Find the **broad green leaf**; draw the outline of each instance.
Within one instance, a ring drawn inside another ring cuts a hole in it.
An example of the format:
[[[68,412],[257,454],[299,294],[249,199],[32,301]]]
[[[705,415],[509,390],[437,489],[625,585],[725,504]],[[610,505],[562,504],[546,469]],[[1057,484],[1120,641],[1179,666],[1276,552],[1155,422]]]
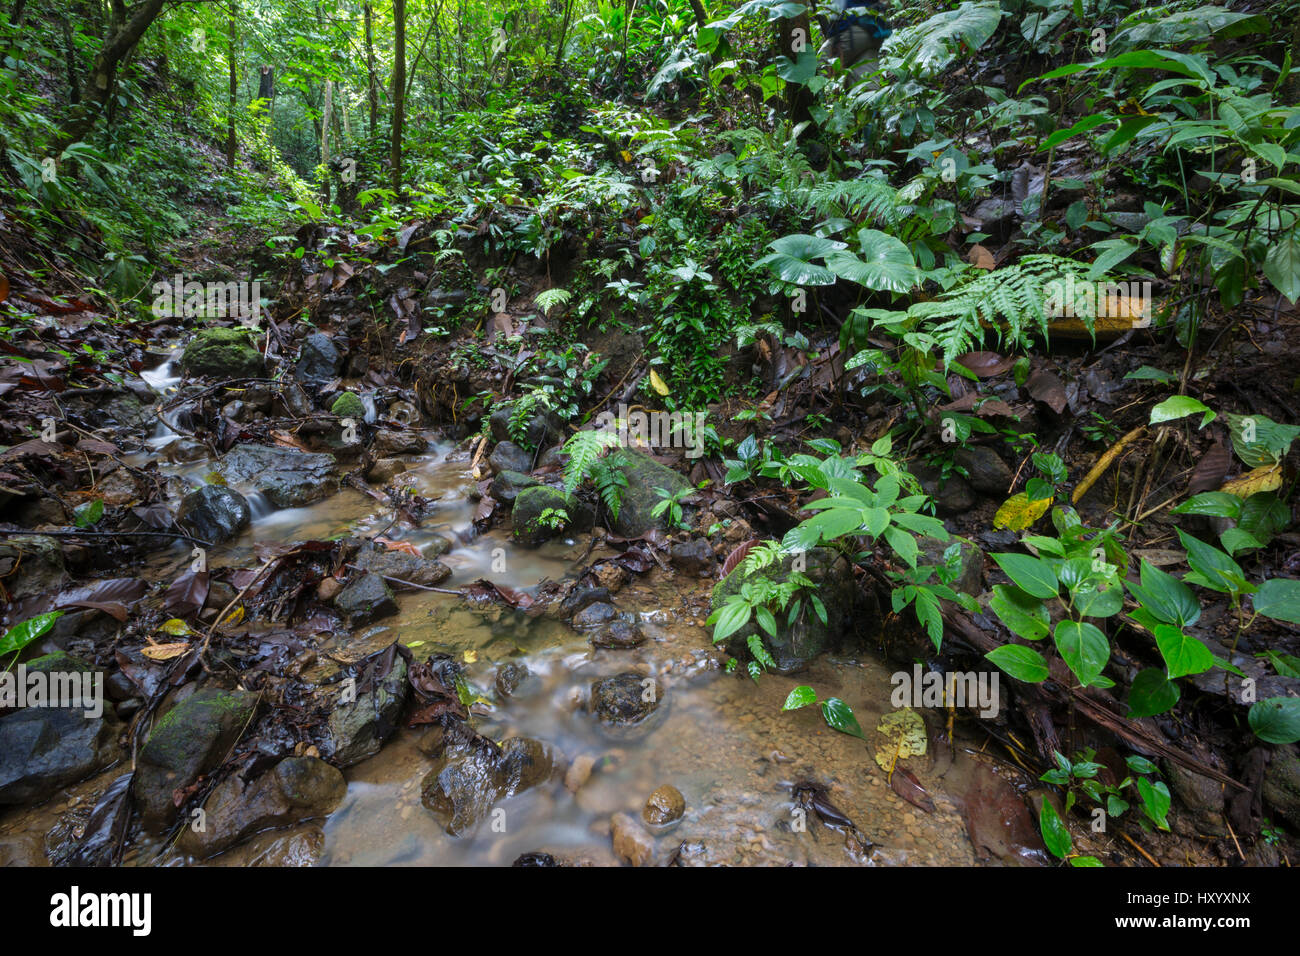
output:
[[[3,638],[0,638],[0,655],[4,655],[20,650],[49,631],[64,613],[63,611],[52,611],[20,622],[8,629]]]
[[[1288,744],[1300,741],[1300,698],[1292,697],[1276,697],[1257,702],[1248,711],[1248,722],[1257,737],[1267,742],[1277,744]]]
[[[1187,552],[1188,563],[1197,575],[1196,583],[1223,592],[1254,591],[1246,581],[1244,573],[1238,564],[1226,553],[1193,537],[1182,530],[1176,529],[1180,540]]]
[[[1045,846],[1056,858],[1065,859],[1073,849],[1072,840],[1067,827],[1060,817],[1050,800],[1044,796],[1040,810],[1040,828]]]
[[[1188,514],[1219,517],[1235,519],[1239,516],[1242,503],[1241,499],[1233,495],[1223,492],[1212,491],[1195,495],[1172,510],[1172,514]]]
[[[1151,716],[1167,712],[1177,703],[1180,697],[1180,691],[1177,685],[1168,679],[1165,673],[1156,668],[1150,668],[1142,671],[1135,677],[1132,683],[1128,700],[1129,710],[1127,717],[1133,719]]]
[[[995,585],[989,603],[990,607],[1006,627],[1017,635],[1029,640],[1040,640],[1048,635],[1050,624],[1050,616],[1048,610],[1042,601],[1026,594],[1018,588],[1002,585]]]
[[[1253,597],[1253,604],[1256,612],[1277,620],[1300,624],[1300,580],[1277,578],[1273,578],[1263,582]]]
[[[782,711],[788,711],[815,704],[817,700],[816,692],[810,686],[800,685],[791,690],[783,706]]]
[[[1212,668],[1214,663],[1213,655],[1203,642],[1170,625],[1158,625],[1155,631],[1155,640],[1166,665],[1168,676],[1171,680],[1181,676],[1202,673]]]
[[[1203,413],[1203,417],[1199,427],[1203,428],[1218,415],[1198,400],[1184,395],[1176,395],[1153,407],[1148,423],[1153,425],[1175,420],[1191,415]]]
[[[1044,657],[1032,648],[1009,644],[993,649],[984,656],[1013,678],[1029,683],[1038,683],[1047,679],[1050,674],[1049,668]]]
[[[1189,626],[1197,621],[1200,615],[1200,605],[1191,589],[1177,578],[1142,559],[1140,569],[1141,584],[1128,583],[1129,590],[1145,609],[1158,620],[1181,627]]]
[[[1171,802],[1169,790],[1164,783],[1157,783],[1153,784],[1144,777],[1139,777],[1136,781],[1136,785],[1143,804],[1143,811],[1152,822],[1160,829],[1168,831],[1167,815]]]
[[[866,738],[851,708],[841,699],[833,697],[822,702],[821,706],[823,717],[827,725],[840,732],[860,738]]]
[[[1059,582],[1051,567],[1043,560],[1025,555],[1010,553],[992,554],[995,561],[1014,583],[1029,595],[1043,599],[1056,597],[1059,589]]]
[[[1106,637],[1094,624],[1065,620],[1057,623],[1053,636],[1055,644],[1063,659],[1084,687],[1091,685],[1101,673],[1109,660],[1110,646]]]

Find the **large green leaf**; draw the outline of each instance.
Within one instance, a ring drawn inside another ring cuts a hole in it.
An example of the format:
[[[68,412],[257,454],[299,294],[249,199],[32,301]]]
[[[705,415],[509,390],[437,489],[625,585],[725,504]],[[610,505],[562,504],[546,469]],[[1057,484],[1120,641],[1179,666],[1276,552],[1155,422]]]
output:
[[[1300,239],[1293,233],[1273,242],[1269,247],[1262,266],[1264,273],[1277,289],[1293,304],[1300,303]]]
[[[1015,587],[996,584],[989,602],[991,608],[1007,628],[1017,635],[1029,640],[1038,640],[1047,636],[1050,626],[1050,616],[1048,610],[1041,600],[1033,597]]]
[[[1055,644],[1063,659],[1083,686],[1093,685],[1110,659],[1110,645],[1105,635],[1092,623],[1063,620],[1057,624],[1053,636]]]
[[[21,649],[48,632],[65,612],[53,611],[20,622],[9,629],[0,641],[0,655],[8,654]]]
[[[822,702],[821,708],[824,720],[833,729],[860,738],[866,738],[851,708],[841,699],[833,697]]]
[[[772,253],[755,262],[756,267],[770,266],[783,281],[798,285],[822,286],[835,284],[836,274],[824,266],[815,264],[811,260],[829,256],[846,248],[845,243],[830,239],[802,234],[792,234],[778,239],[769,244]]]
[[[1133,681],[1130,690],[1128,719],[1134,719],[1151,716],[1167,712],[1177,703],[1180,697],[1180,691],[1177,685],[1168,679],[1165,673],[1156,668],[1150,668],[1140,672]]]
[[[892,68],[922,77],[934,74],[945,68],[961,53],[972,53],[984,45],[994,34],[1003,15],[997,0],[986,2],[964,2],[954,10],[941,12],[915,26],[896,31],[884,44],[882,50]]]
[[[1140,574],[1141,584],[1128,583],[1129,590],[1145,609],[1162,622],[1185,627],[1195,623],[1201,614],[1199,602],[1190,588],[1174,576],[1152,565],[1145,558],[1141,560]]]
[[[836,275],[875,291],[907,292],[919,281],[919,275],[912,254],[906,245],[897,238],[873,229],[863,229],[858,234],[861,250],[861,259],[846,251],[836,252],[826,258],[827,265]]]
[[[1155,630],[1155,640],[1166,665],[1168,676],[1171,680],[1181,676],[1203,673],[1213,667],[1214,659],[1207,646],[1197,638],[1187,635],[1178,628],[1170,625],[1158,625]]]
[[[1273,578],[1263,582],[1253,597],[1253,604],[1256,612],[1278,620],[1300,624],[1300,580],[1277,578]]]
[[[1043,560],[1025,555],[1010,553],[992,554],[994,559],[1011,580],[1027,594],[1042,599],[1047,599],[1058,596],[1059,582],[1051,567]]]
[[[984,656],[1013,678],[1030,683],[1038,683],[1046,680],[1050,673],[1046,659],[1039,653],[1031,648],[1009,644],[993,649]]]
[[[1248,721],[1256,736],[1269,743],[1282,744],[1294,743],[1300,740],[1300,698],[1290,697],[1278,697],[1256,702],[1248,713]]]
[[[1216,417],[1216,413],[1203,403],[1198,400],[1185,395],[1175,395],[1154,407],[1150,416],[1149,424],[1159,424],[1195,414],[1203,413],[1203,417],[1200,425],[1201,429]]]

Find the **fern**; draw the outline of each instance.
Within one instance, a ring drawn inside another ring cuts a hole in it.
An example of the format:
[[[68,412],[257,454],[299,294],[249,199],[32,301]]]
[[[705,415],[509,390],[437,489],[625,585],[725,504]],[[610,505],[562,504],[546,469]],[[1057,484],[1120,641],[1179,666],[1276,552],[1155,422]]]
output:
[[[551,288],[537,294],[534,299],[534,305],[545,315],[549,314],[550,310],[557,306],[567,303],[571,298],[571,294],[568,290],[561,288]]]
[[[898,191],[883,178],[872,175],[867,175],[855,179],[835,180],[819,184],[807,190],[806,195],[807,204],[819,214],[828,217],[866,217],[879,224],[896,225],[902,217],[902,209],[906,204]]]
[[[591,477],[600,498],[607,510],[612,521],[617,521],[623,492],[628,484],[627,477],[618,464],[606,459],[600,459],[591,464]],[[610,456],[621,460],[621,455]]]
[[[549,408],[550,402],[548,394],[543,389],[535,389],[511,403],[508,430],[513,441],[525,450],[532,450],[533,443],[528,439],[529,423],[538,409]]]
[[[1028,348],[1032,334],[1048,335],[1048,299],[1073,276],[1079,289],[1087,283],[1089,264],[1054,255],[1037,254],[1024,257],[1016,264],[982,274],[946,293],[934,301],[917,303],[908,308],[907,317],[919,320],[941,349],[946,367],[955,357],[976,349],[987,330],[992,329],[1006,347]],[[1066,305],[1092,331],[1096,314],[1095,303],[1082,294]]]
[[[615,432],[598,430],[583,430],[575,433],[564,445],[562,452],[568,456],[563,477],[566,494],[572,494],[592,473],[593,468],[604,451],[619,444],[619,437]]]

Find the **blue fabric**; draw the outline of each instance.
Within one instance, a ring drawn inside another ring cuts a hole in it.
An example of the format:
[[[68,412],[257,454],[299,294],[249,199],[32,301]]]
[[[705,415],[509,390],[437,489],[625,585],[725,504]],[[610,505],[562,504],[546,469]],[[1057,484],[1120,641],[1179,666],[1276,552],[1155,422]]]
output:
[[[853,26],[857,26],[865,30],[875,39],[882,41],[892,34],[892,30],[882,16],[870,8],[861,6],[850,8],[860,10],[862,13],[849,13],[846,4],[840,7],[846,11],[831,25],[828,35],[832,37],[841,33]]]

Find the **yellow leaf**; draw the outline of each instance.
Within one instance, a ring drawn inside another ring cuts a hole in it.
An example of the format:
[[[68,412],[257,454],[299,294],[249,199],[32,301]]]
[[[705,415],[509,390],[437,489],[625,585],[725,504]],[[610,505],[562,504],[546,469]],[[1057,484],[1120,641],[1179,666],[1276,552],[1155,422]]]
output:
[[[993,522],[995,528],[1019,531],[1027,529],[1045,513],[1054,501],[1052,497],[1031,501],[1025,491],[1011,497],[998,509]]]
[[[878,765],[888,773],[892,772],[897,761],[907,757],[925,755],[928,745],[928,736],[923,719],[908,706],[883,715],[876,730],[885,736],[886,742],[876,749],[875,758]]]
[[[178,619],[170,619],[163,623],[159,628],[160,631],[168,635],[176,637],[183,637],[191,635],[193,632],[189,626],[185,621]]]
[[[624,162],[632,162],[632,156],[629,151],[625,150],[621,150],[620,154]]]
[[[225,625],[237,625],[244,619],[244,607],[240,605],[230,612],[221,623]]]
[[[658,394],[662,396],[667,396],[670,390],[667,385],[654,369],[650,369],[649,376],[652,388]]]
[[[1282,484],[1282,470],[1280,462],[1257,468],[1238,478],[1223,484],[1219,490],[1244,499],[1258,493],[1278,490]]]
[[[477,651],[473,650],[467,650],[463,652],[463,659],[465,663],[476,663],[478,659]]]
[[[141,649],[141,653],[146,657],[153,660],[167,660],[180,656],[190,649],[190,645],[186,642],[177,642],[164,644],[149,644]]]

